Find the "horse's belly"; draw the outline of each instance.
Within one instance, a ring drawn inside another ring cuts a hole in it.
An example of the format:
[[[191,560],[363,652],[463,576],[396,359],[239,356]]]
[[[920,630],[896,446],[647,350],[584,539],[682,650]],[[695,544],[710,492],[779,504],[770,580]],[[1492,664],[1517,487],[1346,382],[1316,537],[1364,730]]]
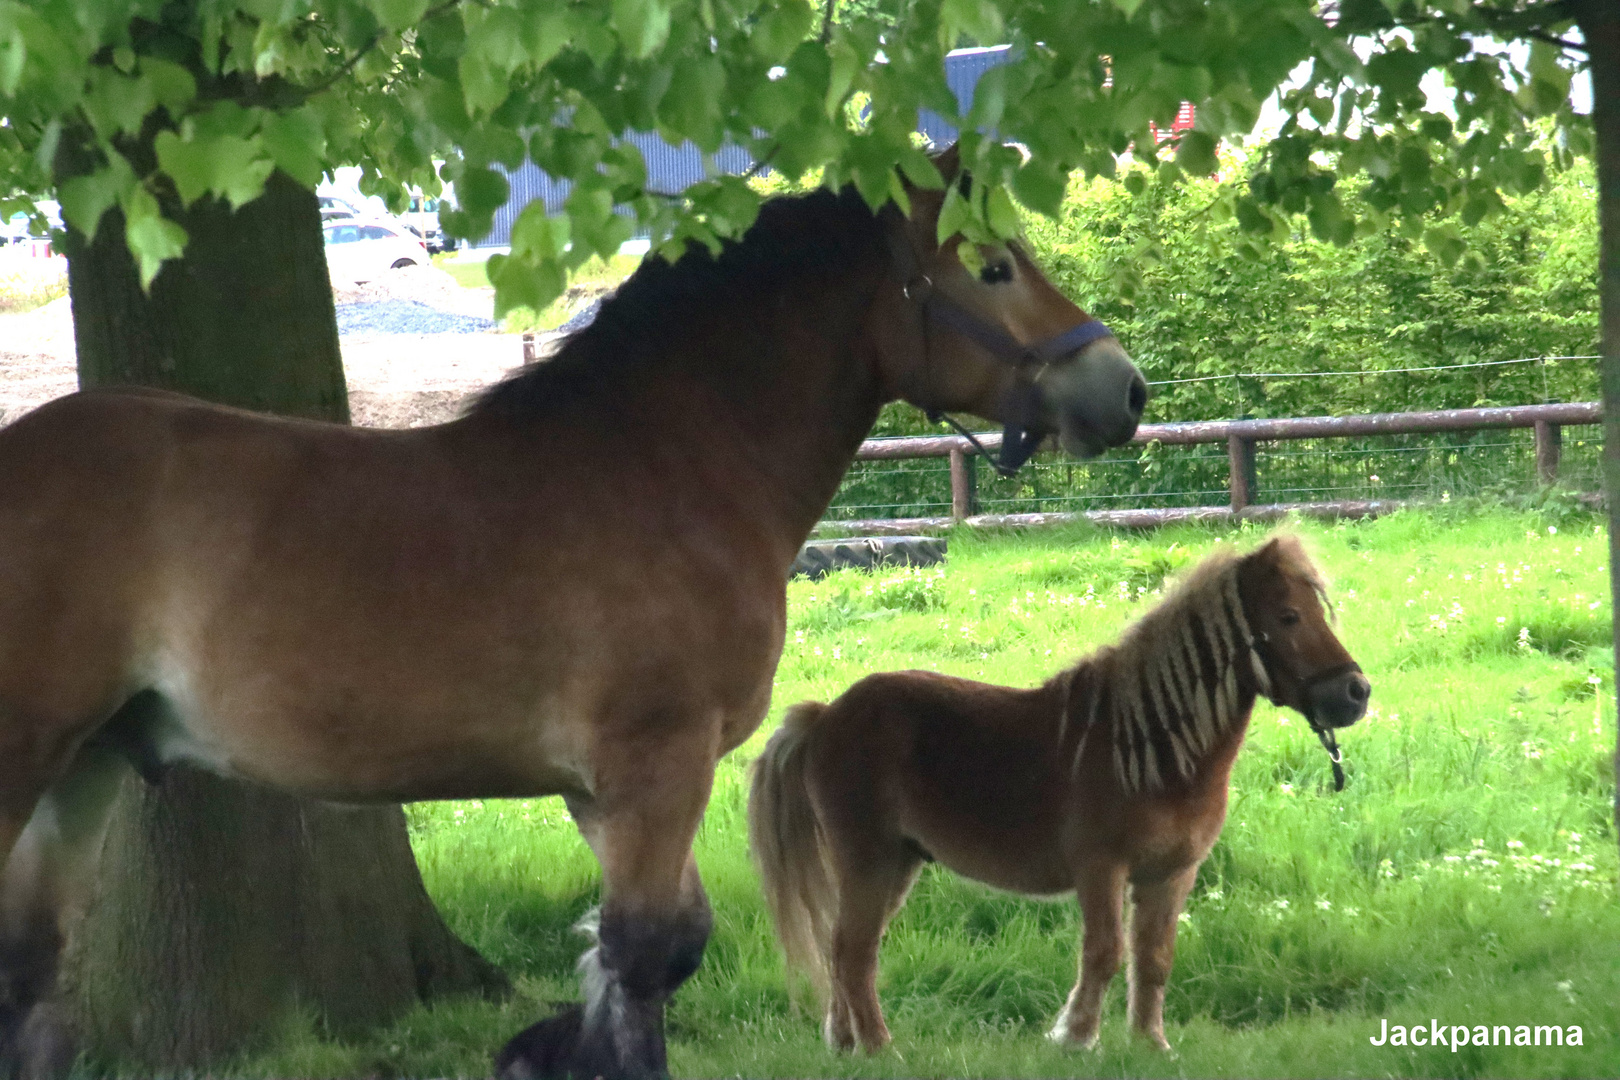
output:
[[[467,797],[528,797],[590,790],[578,741],[560,718],[543,710],[490,709],[494,716],[466,717],[450,712],[428,715],[415,711],[407,701],[348,701],[336,711],[318,694],[297,702],[269,688],[256,695],[224,694],[170,697],[137,737],[137,762],[146,757],[160,767],[182,762],[225,776],[258,782],[299,795],[348,802],[404,801]]]

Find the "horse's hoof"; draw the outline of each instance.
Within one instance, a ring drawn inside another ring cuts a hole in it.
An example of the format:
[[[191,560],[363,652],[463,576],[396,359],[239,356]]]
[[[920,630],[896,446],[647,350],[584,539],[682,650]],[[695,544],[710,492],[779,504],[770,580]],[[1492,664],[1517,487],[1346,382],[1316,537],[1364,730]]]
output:
[[[584,1011],[582,1004],[568,1005],[555,1015],[529,1027],[510,1040],[497,1057],[495,1063],[495,1080],[565,1080],[579,1075],[574,1068],[583,1025]]]
[[[70,1075],[78,1056],[78,1041],[67,1008],[53,1002],[36,1005],[22,1026],[17,1039],[18,1075],[24,1080],[62,1080]]]
[[[555,1015],[522,1031],[503,1048],[495,1063],[495,1080],[669,1080],[661,1062],[652,1065],[623,1059],[614,1054],[600,1038],[586,1038],[584,1032],[584,1005],[574,1004],[565,1007]]]

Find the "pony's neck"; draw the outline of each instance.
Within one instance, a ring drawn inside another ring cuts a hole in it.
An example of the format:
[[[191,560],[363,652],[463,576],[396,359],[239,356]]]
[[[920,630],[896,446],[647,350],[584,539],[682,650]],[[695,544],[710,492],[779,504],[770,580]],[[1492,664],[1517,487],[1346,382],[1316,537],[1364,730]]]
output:
[[[1267,689],[1267,676],[1256,651],[1238,591],[1235,562],[1192,581],[1129,630],[1119,646],[1099,658],[1097,715],[1110,740],[1113,769],[1123,789],[1147,793],[1189,785],[1223,763],[1227,769],[1240,744],[1257,696]]]

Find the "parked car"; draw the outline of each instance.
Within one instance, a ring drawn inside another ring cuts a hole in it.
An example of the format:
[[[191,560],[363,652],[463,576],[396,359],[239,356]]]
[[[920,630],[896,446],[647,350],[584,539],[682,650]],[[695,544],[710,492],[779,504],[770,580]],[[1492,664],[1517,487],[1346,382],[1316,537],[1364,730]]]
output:
[[[352,204],[338,197],[327,195],[317,195],[323,224],[329,221],[339,219],[352,219],[359,216]]]
[[[361,282],[375,280],[388,270],[417,265],[430,266],[429,254],[422,242],[403,226],[387,222],[338,219],[324,225],[326,257],[330,274],[335,280]]]
[[[403,223],[421,239],[430,253],[444,252],[449,247],[439,221],[440,198],[416,195],[411,198],[409,208],[402,216]]]

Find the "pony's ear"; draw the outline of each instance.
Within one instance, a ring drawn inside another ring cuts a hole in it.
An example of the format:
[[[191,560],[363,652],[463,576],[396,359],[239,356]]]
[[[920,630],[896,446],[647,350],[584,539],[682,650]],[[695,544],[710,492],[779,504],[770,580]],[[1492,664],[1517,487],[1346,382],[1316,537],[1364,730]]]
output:
[[[947,187],[954,181],[961,170],[961,165],[959,151],[959,144],[953,142],[949,147],[935,155],[931,159],[943,178]]]

